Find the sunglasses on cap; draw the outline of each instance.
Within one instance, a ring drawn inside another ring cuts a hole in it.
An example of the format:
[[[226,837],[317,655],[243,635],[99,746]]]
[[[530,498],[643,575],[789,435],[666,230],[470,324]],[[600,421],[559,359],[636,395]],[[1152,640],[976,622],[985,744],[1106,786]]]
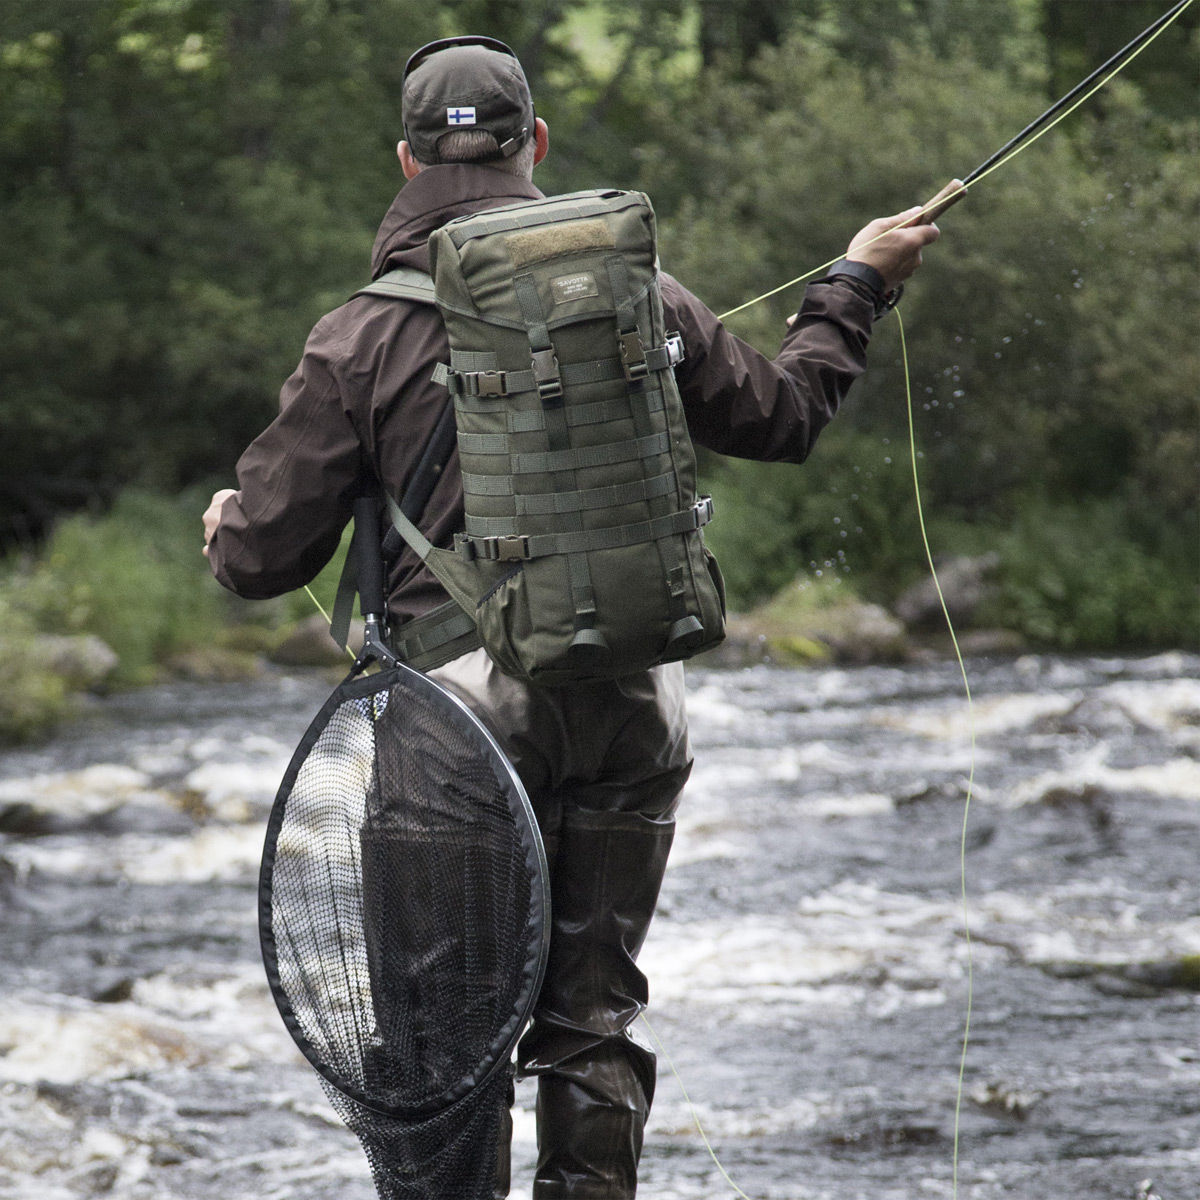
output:
[[[421,47],[410,56],[406,62],[402,78],[402,84],[417,66],[435,53],[449,48],[465,46],[479,46],[508,55],[516,60],[516,54],[508,45],[497,39],[485,36],[461,36],[432,41]]]

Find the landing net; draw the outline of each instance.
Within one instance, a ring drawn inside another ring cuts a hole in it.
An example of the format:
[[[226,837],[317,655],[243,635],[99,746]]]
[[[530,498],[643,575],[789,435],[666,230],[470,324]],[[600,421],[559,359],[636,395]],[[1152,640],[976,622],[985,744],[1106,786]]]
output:
[[[516,775],[488,732],[460,702],[425,677],[402,667],[343,683],[317,716],[298,748],[277,796],[269,824],[260,882],[259,924],[268,980],[286,1026],[320,1077],[335,1108],[364,1146],[380,1196],[388,1200],[490,1200],[497,1139],[512,1050],[527,1020],[543,970],[548,905],[544,858],[527,798]]]

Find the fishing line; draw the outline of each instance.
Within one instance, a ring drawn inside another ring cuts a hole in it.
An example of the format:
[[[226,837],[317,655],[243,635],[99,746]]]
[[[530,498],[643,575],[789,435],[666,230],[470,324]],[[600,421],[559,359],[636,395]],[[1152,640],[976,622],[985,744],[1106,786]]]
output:
[[[897,308],[897,316],[905,392],[914,498],[923,550],[950,638],[965,692],[970,736],[969,774],[962,815],[959,851],[959,891],[966,951],[967,994],[956,1087],[953,1124],[952,1167],[952,1197],[958,1198],[962,1109],[974,1003],[974,967],[966,873],[966,850],[977,757],[977,726],[975,709],[965,662],[938,577],[927,532],[919,476],[910,370],[903,319]],[[923,206],[907,223],[919,222],[927,213],[960,199],[967,190],[1012,160],[1074,112],[1130,64],[1189,8],[1194,0],[1183,0],[1152,24],[964,178],[959,190],[941,194]],[[718,316],[720,322],[827,270],[840,259],[835,258]],[[675,1067],[651,1029],[651,1034],[675,1075],[705,1145],[724,1178],[740,1197],[745,1195],[728,1176],[712,1148]],[[890,228],[856,248],[861,250],[886,236]]]
[[[332,625],[332,621],[330,616],[312,591],[309,585],[305,584],[304,590],[319,612],[328,625]],[[353,662],[355,659],[354,651],[346,646],[346,652]]]
[[[640,1016],[657,1050],[664,1058],[681,1091],[696,1128],[711,1158],[722,1176],[736,1194],[744,1200],[752,1200],[738,1186],[728,1174],[712,1146],[700,1120],[697,1110],[672,1059],[650,1023],[644,1011]]]
[[[957,1198],[962,1103],[974,1001],[974,968],[966,874],[966,845],[976,766],[977,729],[974,704],[964,660],[936,569],[925,523],[918,468],[910,371],[903,318],[896,309],[905,387],[907,420],[915,504],[921,538],[929,570],[952,644],[966,696],[970,737],[969,773],[961,823],[959,866],[962,922],[966,945],[967,979],[967,996],[954,1110],[952,1162],[952,1195]]]

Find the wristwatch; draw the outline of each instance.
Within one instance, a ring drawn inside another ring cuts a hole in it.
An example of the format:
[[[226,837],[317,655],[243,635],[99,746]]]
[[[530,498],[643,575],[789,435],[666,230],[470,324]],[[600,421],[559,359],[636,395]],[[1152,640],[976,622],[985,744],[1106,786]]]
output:
[[[830,267],[823,279],[814,282],[822,282],[838,276],[853,278],[865,284],[874,294],[874,312],[877,319],[896,306],[903,292],[903,283],[892,289],[887,289],[882,275],[873,267],[866,263],[847,259],[842,259]]]

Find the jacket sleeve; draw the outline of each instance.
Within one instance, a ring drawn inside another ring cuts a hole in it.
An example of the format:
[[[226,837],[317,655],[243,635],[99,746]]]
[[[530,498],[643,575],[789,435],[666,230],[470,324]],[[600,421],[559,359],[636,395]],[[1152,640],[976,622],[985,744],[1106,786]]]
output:
[[[762,461],[803,462],[820,432],[835,415],[852,382],[862,373],[873,319],[873,303],[865,286],[844,278],[808,286],[798,316],[785,335],[779,354],[772,360],[728,332],[713,313],[669,275],[661,275],[667,327],[683,334],[687,358],[675,369],[691,435],[696,443],[721,454]]]
[[[344,404],[335,374],[340,344],[331,315],[314,327],[299,367],[282,387],[279,416],[244,452],[237,465],[238,491],[226,500],[209,552],[211,569],[219,582],[242,597],[258,599],[279,595],[310,582],[335,552],[364,478],[360,440]]]

